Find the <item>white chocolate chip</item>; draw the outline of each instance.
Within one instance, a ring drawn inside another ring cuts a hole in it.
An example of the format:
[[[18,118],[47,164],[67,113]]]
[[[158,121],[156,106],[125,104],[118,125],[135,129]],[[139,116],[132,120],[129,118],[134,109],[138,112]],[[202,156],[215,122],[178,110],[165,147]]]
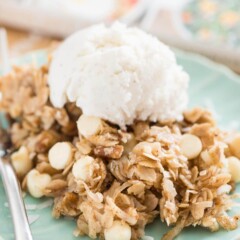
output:
[[[103,125],[101,119],[97,117],[83,115],[78,119],[77,124],[78,130],[80,134],[87,138],[94,135],[98,134],[101,130]]]
[[[11,161],[14,168],[18,176],[21,177],[28,173],[27,172],[31,170],[32,166],[32,162],[29,156],[29,152],[27,148],[24,146],[22,146],[18,151],[14,152],[11,156]]]
[[[50,164],[54,169],[61,170],[63,169],[72,161],[73,157],[73,148],[71,144],[67,142],[58,142],[60,143],[56,143],[49,151],[48,156]]]
[[[229,143],[228,142],[230,150],[234,156],[240,159],[240,134],[237,135],[231,139]]]
[[[104,234],[105,240],[130,240],[131,238],[131,229],[129,225],[122,221],[114,221],[112,226],[110,227],[112,228],[105,229]]]
[[[44,191],[47,186],[51,181],[51,176],[47,174],[41,174],[36,170],[34,169],[29,172],[27,176],[27,187],[29,192],[33,197],[38,198],[42,197],[44,195]]]
[[[233,180],[237,182],[240,182],[240,160],[238,158],[234,157],[229,157],[228,159],[227,157],[228,167],[229,172],[231,175]]]
[[[191,134],[184,134],[180,142],[180,147],[183,154],[184,155],[189,159],[191,159],[195,158],[199,155],[202,150],[202,143],[200,139],[196,136]]]
[[[206,163],[211,163],[212,160],[208,150],[205,150],[201,152],[201,156],[200,154],[202,160]]]
[[[85,181],[91,176],[90,167],[93,162],[94,162],[94,158],[93,158],[89,156],[84,156],[82,157],[74,163],[72,170],[73,176],[77,179]]]

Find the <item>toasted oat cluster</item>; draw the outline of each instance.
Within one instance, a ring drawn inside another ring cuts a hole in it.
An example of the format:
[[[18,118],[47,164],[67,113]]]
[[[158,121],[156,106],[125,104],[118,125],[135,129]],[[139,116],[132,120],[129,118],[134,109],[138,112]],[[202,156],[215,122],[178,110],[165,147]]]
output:
[[[175,226],[162,238],[165,240],[174,239],[184,227],[200,225],[214,231],[223,228],[227,230],[236,229],[239,216],[230,217],[227,213],[234,204],[232,195],[228,194],[234,189],[236,182],[240,181],[240,135],[221,131],[208,111],[200,108],[195,108],[184,113],[184,120],[180,122],[173,121],[164,123],[136,122],[125,131],[121,130],[116,126],[97,118],[83,115],[74,103],[67,103],[63,109],[55,109],[49,100],[49,91],[47,83],[48,67],[38,69],[32,67],[16,68],[7,76],[0,78],[0,90],[2,94],[1,110],[7,113],[11,122],[10,134],[15,151],[11,156],[11,161],[23,186],[35,198],[46,196],[54,198],[53,216],[57,218],[64,216],[76,217],[77,225],[74,235],[87,235],[93,239],[97,238],[109,240],[131,240],[139,239],[144,236],[144,227],[158,217],[168,225]]]

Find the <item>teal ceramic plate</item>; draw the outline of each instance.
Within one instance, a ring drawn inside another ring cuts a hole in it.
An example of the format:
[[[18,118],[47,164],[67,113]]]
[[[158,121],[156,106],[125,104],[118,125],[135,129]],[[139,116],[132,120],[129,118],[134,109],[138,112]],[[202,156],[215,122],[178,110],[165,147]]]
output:
[[[239,128],[240,124],[240,78],[224,67],[215,64],[201,57],[180,52],[176,52],[178,61],[189,74],[191,78],[189,93],[190,95],[190,106],[202,105],[207,107],[214,111],[221,127],[230,128]],[[28,215],[32,223],[31,227],[33,234],[35,240],[48,240],[52,239],[67,240],[76,239],[72,234],[76,224],[73,220],[64,218],[56,220],[51,217],[51,202],[47,199],[34,199],[26,195],[25,200],[28,210]],[[233,231],[220,231],[215,233],[211,233],[207,230],[199,227],[195,228],[191,227],[184,230],[177,238],[177,240],[213,240],[240,239],[240,229]],[[14,239],[12,223],[9,210],[6,203],[7,202],[1,181],[0,183],[0,235],[2,239],[7,240]],[[22,64],[35,62],[40,65],[47,61],[45,52],[36,52],[15,60],[15,64]],[[146,235],[151,236],[155,239],[158,239],[169,229],[158,220],[148,226],[146,230]],[[85,240],[90,239],[86,237],[81,237],[77,239]],[[240,192],[240,186],[238,186],[237,191]],[[232,213],[237,211],[237,209],[233,209]]]

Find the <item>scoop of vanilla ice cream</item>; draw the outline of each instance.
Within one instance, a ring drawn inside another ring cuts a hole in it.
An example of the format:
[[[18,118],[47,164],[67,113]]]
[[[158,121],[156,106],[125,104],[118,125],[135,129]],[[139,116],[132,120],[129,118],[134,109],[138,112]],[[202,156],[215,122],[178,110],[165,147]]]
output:
[[[75,33],[65,40],[55,52],[51,63],[49,75],[50,97],[52,104],[56,107],[62,107],[67,101],[74,102],[81,109],[85,115],[96,116],[117,124],[123,128],[127,125],[131,124],[136,120],[148,120],[155,121],[159,120],[180,119],[188,101],[188,96],[187,92],[189,77],[176,62],[174,54],[170,49],[156,38],[136,28],[129,28],[119,23],[115,23],[109,28],[102,25],[97,25]]]

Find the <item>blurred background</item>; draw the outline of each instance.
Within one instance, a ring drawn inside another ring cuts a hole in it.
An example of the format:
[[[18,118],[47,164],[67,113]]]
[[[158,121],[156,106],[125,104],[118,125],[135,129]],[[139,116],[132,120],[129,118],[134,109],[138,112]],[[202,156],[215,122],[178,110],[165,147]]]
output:
[[[103,22],[109,24],[115,21],[120,21],[125,23],[130,26],[137,26],[155,35],[168,44],[174,47],[204,55],[218,62],[225,64],[240,74],[240,0],[167,0],[61,0],[0,0],[0,28],[7,30],[0,33],[0,44],[1,56],[5,56],[16,57],[34,50],[45,48],[50,48],[54,43],[59,41],[75,31],[90,25]],[[6,36],[8,40],[8,48],[5,40]]]

